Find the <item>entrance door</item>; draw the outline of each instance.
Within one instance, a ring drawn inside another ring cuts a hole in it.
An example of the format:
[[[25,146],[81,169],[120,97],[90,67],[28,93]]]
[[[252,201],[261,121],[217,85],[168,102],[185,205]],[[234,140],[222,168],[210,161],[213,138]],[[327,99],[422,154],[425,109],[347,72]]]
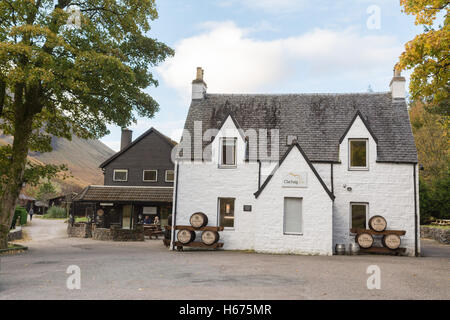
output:
[[[132,206],[130,205],[123,205],[122,210],[122,228],[125,229],[131,229],[132,225],[131,227]]]

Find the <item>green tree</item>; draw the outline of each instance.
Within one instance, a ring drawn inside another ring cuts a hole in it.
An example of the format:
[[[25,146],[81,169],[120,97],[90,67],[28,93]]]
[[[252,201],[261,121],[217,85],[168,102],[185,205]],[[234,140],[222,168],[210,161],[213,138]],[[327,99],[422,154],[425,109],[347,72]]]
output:
[[[450,0],[401,0],[400,2],[403,7],[403,12],[416,16],[415,25],[424,25],[424,33],[418,35],[412,40],[405,45],[405,49],[400,58],[398,68],[402,70],[407,69],[415,69],[411,75],[410,88],[410,93],[413,100],[424,102],[432,111],[443,115],[450,116],[450,85],[449,81],[450,67],[450,19],[449,15],[450,5]],[[444,18],[443,25],[435,26],[435,22],[437,17],[440,13],[444,13]]]
[[[55,196],[57,192],[55,188],[51,182],[49,181],[46,182],[40,185],[37,194],[37,199],[40,200],[46,201],[50,199],[51,197]]]
[[[151,118],[158,110],[158,103],[142,89],[158,84],[150,69],[174,53],[171,48],[149,36],[150,21],[158,18],[154,0],[56,0],[1,0],[0,5],[0,131],[15,138],[11,147],[1,147],[2,163],[0,201],[0,248],[7,246],[6,239],[17,199],[27,173],[27,155],[29,151],[51,152],[51,136],[71,139],[72,133],[83,138],[97,138],[108,133],[107,124],[114,124],[124,127],[135,121],[134,114]],[[28,173],[32,178],[40,174],[50,173],[55,167],[36,168]]]

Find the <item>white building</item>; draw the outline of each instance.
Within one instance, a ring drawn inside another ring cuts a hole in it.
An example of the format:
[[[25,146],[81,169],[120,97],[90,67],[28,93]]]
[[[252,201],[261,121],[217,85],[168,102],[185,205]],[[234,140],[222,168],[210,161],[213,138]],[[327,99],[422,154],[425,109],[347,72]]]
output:
[[[185,125],[185,134],[178,150],[173,215],[173,225],[189,225],[189,217],[196,212],[204,212],[208,217],[208,226],[225,226],[220,236],[226,250],[252,250],[259,252],[332,255],[336,244],[348,244],[354,241],[354,234],[349,233],[352,227],[366,228],[370,217],[380,215],[386,218],[389,230],[405,230],[401,245],[409,255],[420,254],[418,223],[419,219],[417,155],[405,100],[405,79],[398,74],[394,75],[390,92],[347,94],[241,95],[207,94],[202,70],[198,68],[197,77],[193,82],[192,101]]]

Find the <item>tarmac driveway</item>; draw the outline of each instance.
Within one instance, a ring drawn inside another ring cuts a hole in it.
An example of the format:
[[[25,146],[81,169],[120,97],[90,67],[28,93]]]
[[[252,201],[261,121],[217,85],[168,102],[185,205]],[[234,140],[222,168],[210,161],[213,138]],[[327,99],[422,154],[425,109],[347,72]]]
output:
[[[418,258],[368,255],[362,256],[334,256],[330,257],[312,256],[274,255],[224,251],[169,252],[162,244],[162,240],[152,240],[141,243],[100,242],[89,239],[67,238],[64,232],[66,225],[61,221],[36,219],[28,230],[38,226],[41,230],[27,231],[32,239],[23,243],[29,247],[29,251],[21,254],[0,257],[0,299],[450,299],[450,246],[439,245],[429,240],[422,240],[424,257]],[[66,281],[69,276],[66,271],[70,265],[79,266],[81,271],[81,290],[67,290]],[[371,265],[378,265],[381,271],[381,289],[368,290],[366,269]],[[45,225],[53,230],[46,230]]]

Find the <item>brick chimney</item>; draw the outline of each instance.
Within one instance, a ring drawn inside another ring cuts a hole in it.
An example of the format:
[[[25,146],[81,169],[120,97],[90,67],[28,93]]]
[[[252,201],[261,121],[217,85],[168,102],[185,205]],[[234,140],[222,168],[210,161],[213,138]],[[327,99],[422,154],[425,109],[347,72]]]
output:
[[[132,141],[132,130],[130,130],[126,128],[122,128],[121,139],[121,143],[120,150],[122,150],[128,146]]]
[[[203,79],[204,75],[204,70],[200,67],[197,68],[197,73],[196,78],[192,83],[192,100],[195,100],[204,99],[206,95],[207,90],[207,86]]]
[[[402,76],[401,75],[401,71],[395,65],[394,70],[394,75],[390,83],[390,89],[392,96],[393,99],[405,99],[406,97],[406,89],[405,87],[406,83],[406,79]]]

